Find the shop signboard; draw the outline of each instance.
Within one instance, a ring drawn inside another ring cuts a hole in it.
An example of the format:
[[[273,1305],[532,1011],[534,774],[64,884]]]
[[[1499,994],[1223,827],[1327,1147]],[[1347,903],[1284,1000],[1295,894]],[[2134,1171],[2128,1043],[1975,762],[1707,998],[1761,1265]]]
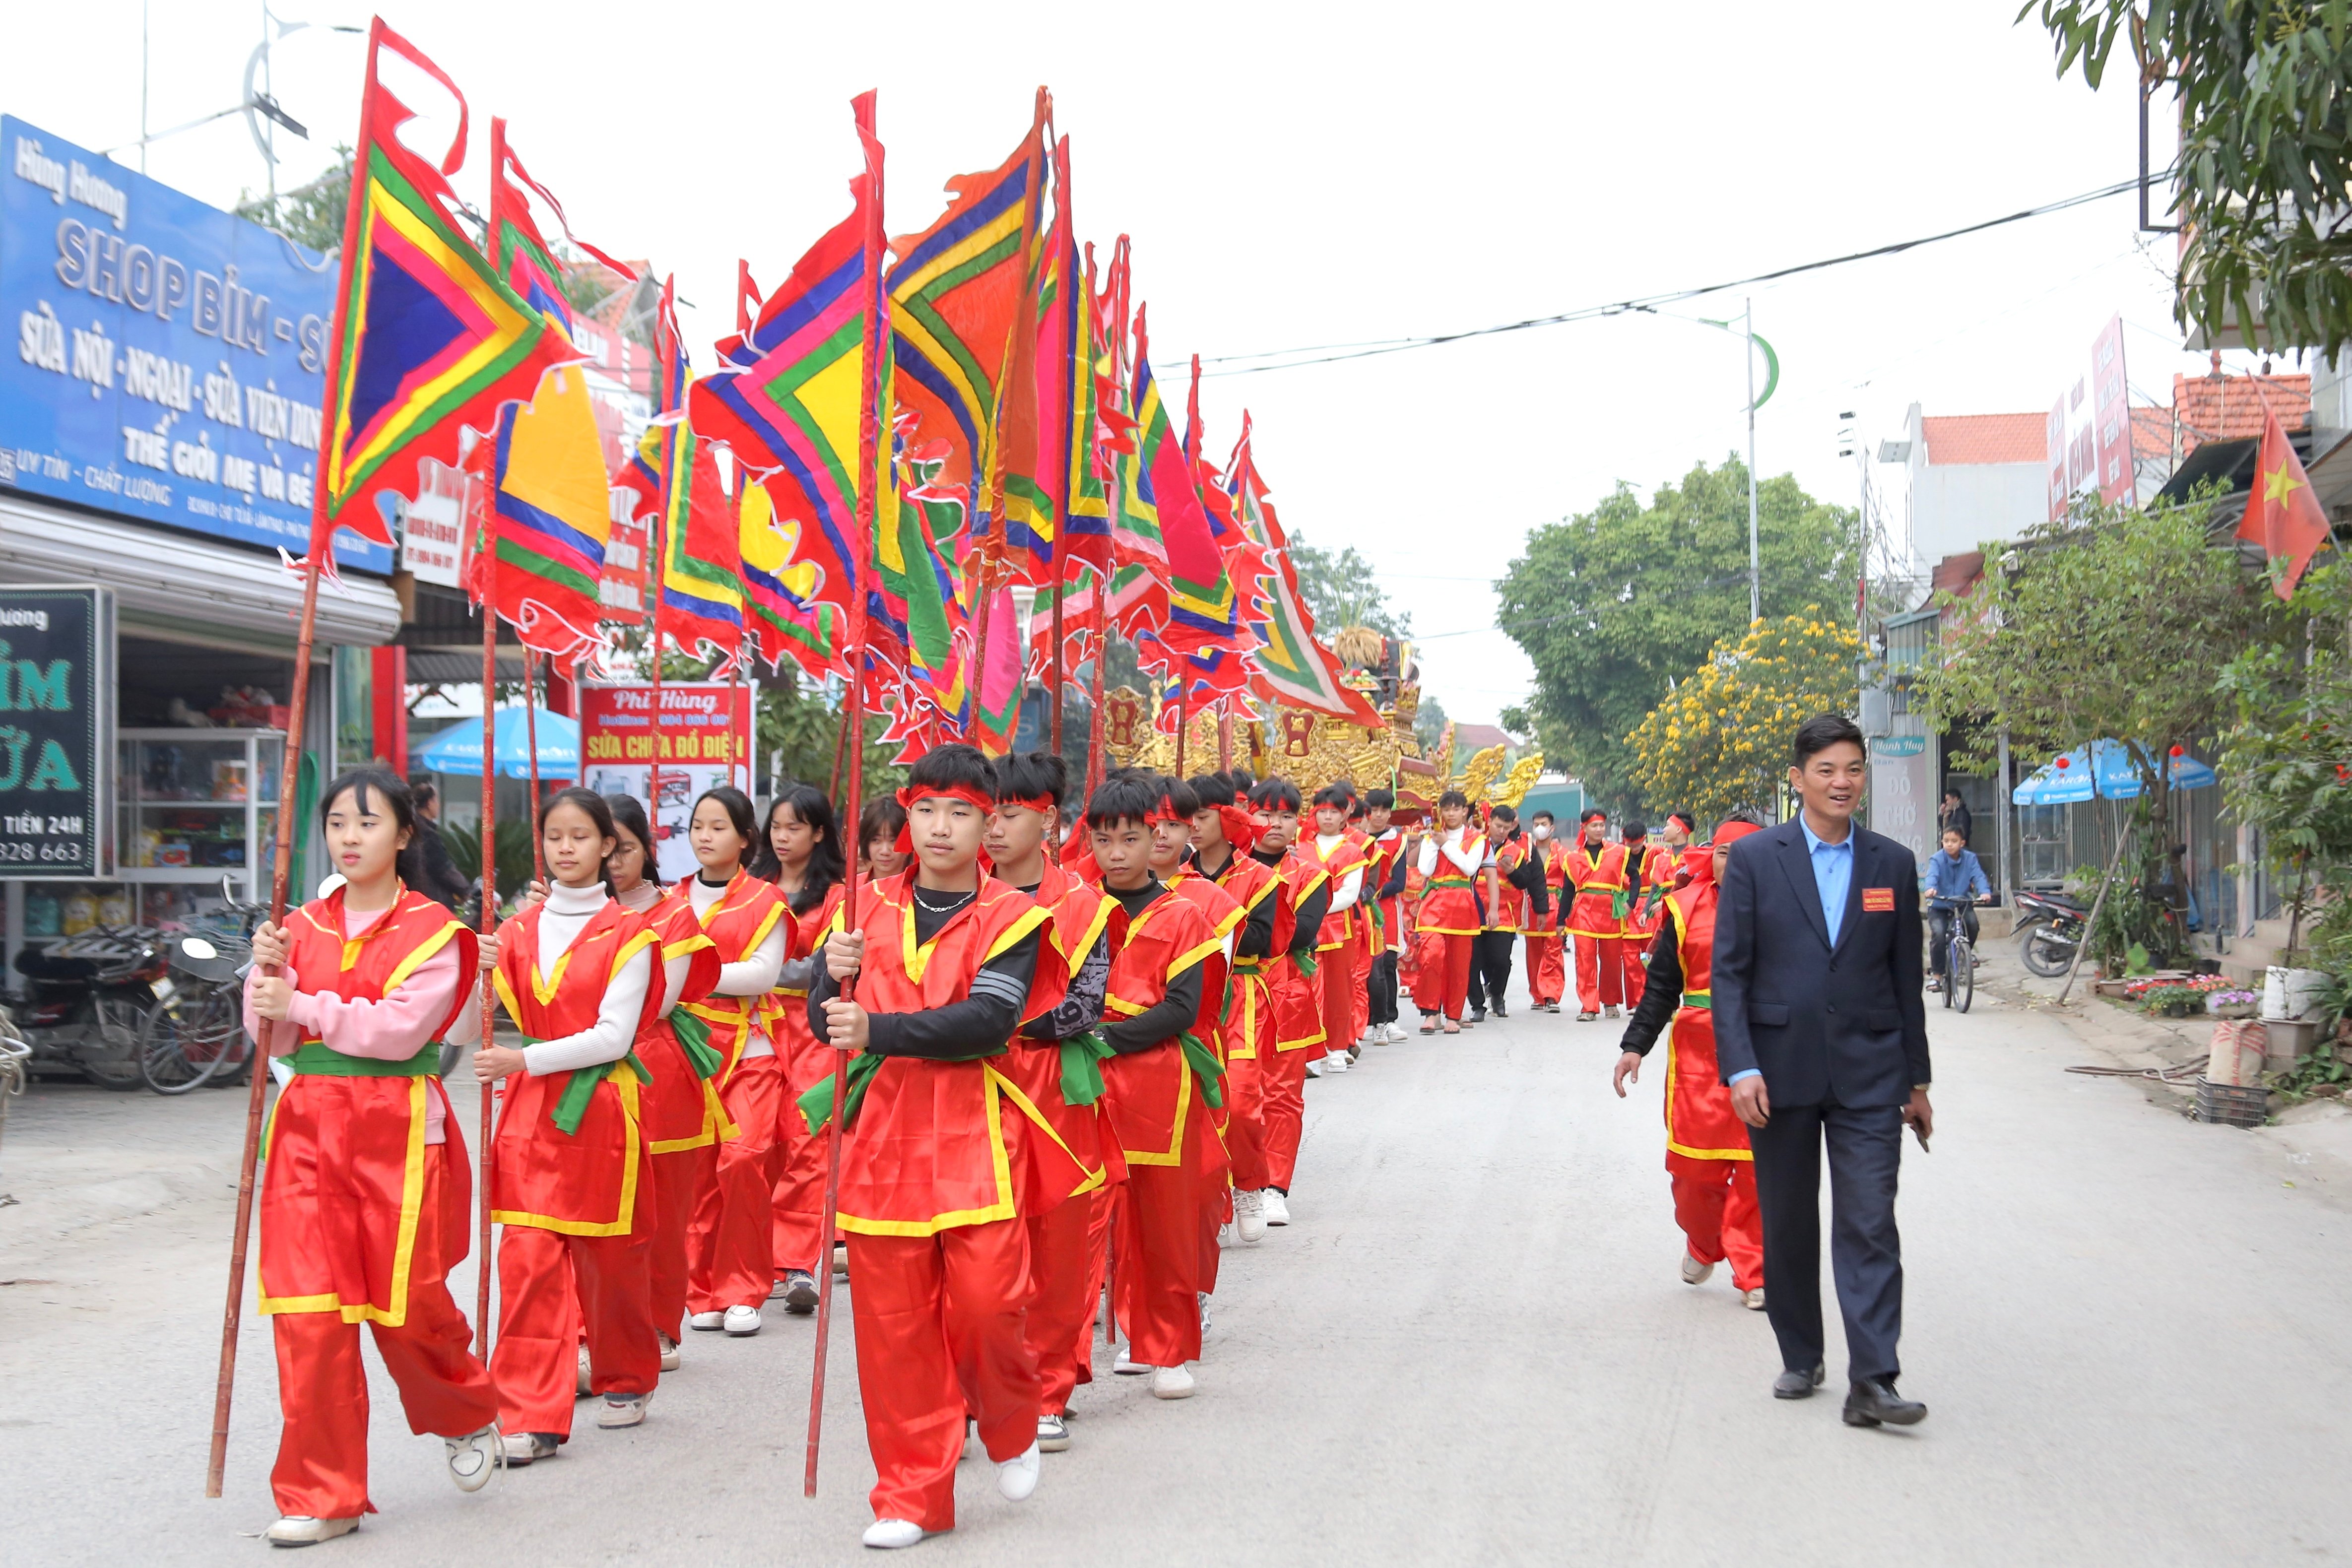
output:
[[[111,724],[113,637],[111,592],[94,585],[0,587],[0,879],[52,880],[110,876]]]
[[[599,794],[627,794],[647,803],[656,841],[656,864],[666,882],[694,874],[697,866],[687,833],[694,801],[707,789],[731,782],[743,788],[751,782],[746,762],[756,684],[665,683],[659,689],[658,722],[652,684],[588,685],[581,689],[581,784]],[[648,803],[649,773],[656,760],[659,764],[660,801]]]
[[[307,548],[321,418],[324,358],[337,270],[334,261],[20,121],[0,116],[0,318],[16,340],[16,353],[0,354],[0,485],[130,518],[299,554]],[[341,567],[380,573],[392,570],[392,552],[344,530],[335,542]]]
[[[1934,754],[1917,717],[1905,714],[1891,720],[1895,732],[1870,741],[1869,827],[1911,849],[1918,865],[1923,868],[1936,848],[1937,802],[1934,788]]]

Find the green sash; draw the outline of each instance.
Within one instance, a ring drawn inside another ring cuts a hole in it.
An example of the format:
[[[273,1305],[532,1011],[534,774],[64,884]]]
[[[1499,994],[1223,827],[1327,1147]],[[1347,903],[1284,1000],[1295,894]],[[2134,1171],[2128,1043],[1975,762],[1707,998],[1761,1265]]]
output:
[[[885,1058],[870,1052],[850,1057],[847,1068],[847,1100],[843,1119],[844,1130],[855,1124],[868,1086]],[[812,1134],[822,1134],[833,1114],[835,1075],[829,1072],[815,1086],[799,1097],[796,1102]]]
[[[1060,1041],[1060,1089],[1066,1103],[1079,1107],[1094,1105],[1105,1089],[1105,1081],[1099,1064],[1116,1054],[1112,1047],[1096,1031],[1089,1028]]]
[[[680,1006],[672,1012],[668,1019],[673,1032],[697,1076],[705,1080],[713,1079],[726,1062],[723,1054],[709,1044],[712,1029],[708,1021]]]
[[[1222,1109],[1225,1103],[1221,1085],[1225,1070],[1212,1051],[1191,1030],[1179,1035],[1178,1041],[1187,1065],[1200,1081],[1206,1103],[1212,1108]]]
[[[293,1072],[316,1076],[352,1078],[415,1078],[437,1076],[441,1041],[428,1041],[414,1057],[399,1060],[355,1057],[336,1052],[319,1041],[306,1042],[285,1059]]]
[[[1315,953],[1311,951],[1293,954],[1294,962],[1302,976],[1311,978],[1317,975],[1319,965]]]
[[[596,1086],[610,1077],[616,1068],[625,1064],[643,1084],[651,1085],[653,1077],[632,1047],[622,1058],[569,1071],[564,1088],[551,1114],[551,1122],[567,1136],[576,1135]],[[538,1038],[521,1035],[526,1046],[545,1043]]]
[[[1711,992],[1684,992],[1681,997],[1681,1006],[1687,1008],[1712,1011]]]

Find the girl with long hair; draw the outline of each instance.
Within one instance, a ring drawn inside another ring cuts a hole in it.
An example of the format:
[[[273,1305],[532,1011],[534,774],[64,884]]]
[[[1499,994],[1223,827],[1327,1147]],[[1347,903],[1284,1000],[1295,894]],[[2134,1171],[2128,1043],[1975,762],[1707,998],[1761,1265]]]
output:
[[[776,1038],[787,1085],[780,1110],[778,1173],[772,1194],[772,1253],[777,1278],[775,1289],[789,1313],[803,1316],[815,1310],[822,1234],[825,1143],[810,1133],[795,1101],[832,1070],[831,1052],[818,1041],[806,1015],[805,1000],[816,963],[815,951],[844,892],[844,851],[833,805],[820,791],[799,784],[780,794],[768,811],[763,861],[792,910],[797,956],[781,970],[777,993],[782,1004]]]

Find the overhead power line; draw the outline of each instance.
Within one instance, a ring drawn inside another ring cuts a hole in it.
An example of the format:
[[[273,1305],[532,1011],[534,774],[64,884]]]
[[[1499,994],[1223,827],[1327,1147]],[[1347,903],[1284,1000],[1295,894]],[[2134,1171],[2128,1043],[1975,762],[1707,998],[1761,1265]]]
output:
[[[2139,189],[2142,181],[2137,176],[2104,187],[1947,231],[1713,284],[1618,300],[1544,316],[1453,332],[1349,343],[1333,343],[1202,359],[1202,364],[1228,367],[1204,372],[1207,376],[1234,376],[1393,353],[1498,334],[1629,313],[1655,311],[1659,307],[1717,292],[1892,255],[2064,210]],[[2168,177],[2168,171],[2150,177],[2158,180]]]

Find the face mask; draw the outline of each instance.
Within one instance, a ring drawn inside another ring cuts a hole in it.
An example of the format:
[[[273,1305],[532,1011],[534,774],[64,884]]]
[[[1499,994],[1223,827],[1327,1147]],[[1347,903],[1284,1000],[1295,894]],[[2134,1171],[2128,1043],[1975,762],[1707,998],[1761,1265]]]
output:
[[[1551,835],[1551,827],[1546,824],[1538,824],[1532,829],[1532,836],[1538,840],[1548,840]]]

